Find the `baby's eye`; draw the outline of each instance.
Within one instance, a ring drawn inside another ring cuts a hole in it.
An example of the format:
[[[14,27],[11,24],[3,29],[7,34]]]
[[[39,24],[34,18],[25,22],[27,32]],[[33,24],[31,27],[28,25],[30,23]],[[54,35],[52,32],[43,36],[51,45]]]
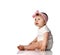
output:
[[[36,22],[36,19],[35,20]]]
[[[40,18],[37,19],[40,20]]]

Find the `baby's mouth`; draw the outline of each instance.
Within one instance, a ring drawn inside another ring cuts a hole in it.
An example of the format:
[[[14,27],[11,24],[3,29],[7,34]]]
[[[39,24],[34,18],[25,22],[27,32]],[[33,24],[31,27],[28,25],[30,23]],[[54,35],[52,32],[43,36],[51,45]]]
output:
[[[38,23],[35,24],[38,25]]]

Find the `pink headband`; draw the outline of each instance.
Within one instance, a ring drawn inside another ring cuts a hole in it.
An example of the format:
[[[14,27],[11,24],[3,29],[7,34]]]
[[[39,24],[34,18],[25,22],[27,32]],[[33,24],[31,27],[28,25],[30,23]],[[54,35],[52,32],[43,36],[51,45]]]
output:
[[[42,16],[46,23],[48,20],[48,16],[46,15],[42,12],[39,12],[38,9],[35,13],[35,14],[34,13],[32,17],[34,18],[38,15],[35,15],[38,14]]]

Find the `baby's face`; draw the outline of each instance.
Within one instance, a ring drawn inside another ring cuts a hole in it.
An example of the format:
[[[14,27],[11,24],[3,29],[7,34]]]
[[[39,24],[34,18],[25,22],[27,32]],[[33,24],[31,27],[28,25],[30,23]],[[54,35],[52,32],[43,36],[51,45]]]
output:
[[[45,25],[46,24],[44,19],[42,19],[44,18],[40,16],[36,16],[35,19],[35,24],[36,26],[41,27]]]

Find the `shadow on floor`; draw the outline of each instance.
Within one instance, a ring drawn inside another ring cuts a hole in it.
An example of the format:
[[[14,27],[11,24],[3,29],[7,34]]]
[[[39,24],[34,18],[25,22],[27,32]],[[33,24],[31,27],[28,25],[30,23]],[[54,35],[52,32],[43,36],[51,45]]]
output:
[[[52,55],[52,51],[18,51],[17,55]]]

